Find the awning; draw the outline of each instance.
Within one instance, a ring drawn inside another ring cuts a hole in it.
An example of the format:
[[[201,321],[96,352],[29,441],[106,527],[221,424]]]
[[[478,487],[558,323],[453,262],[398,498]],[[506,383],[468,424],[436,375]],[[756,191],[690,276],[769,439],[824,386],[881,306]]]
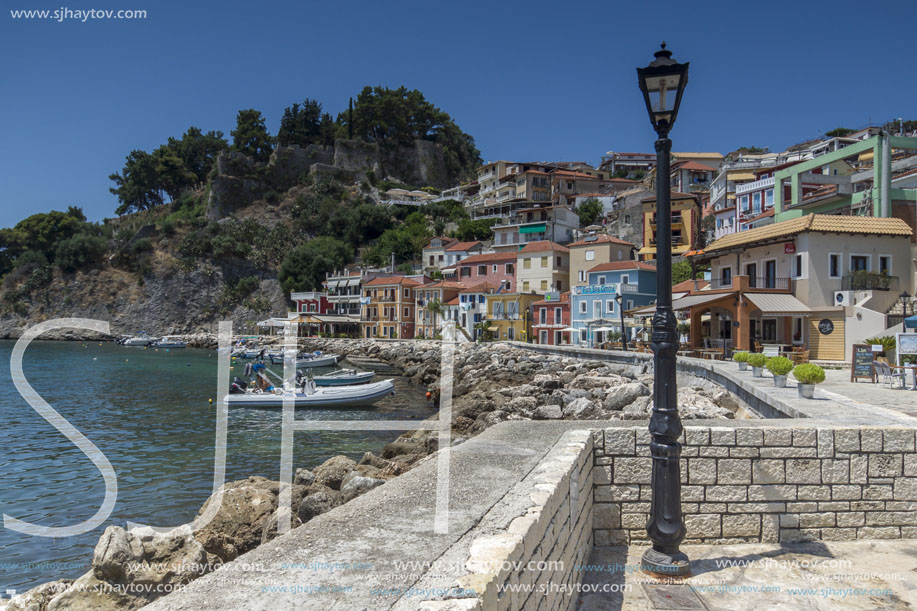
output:
[[[360,278],[351,278],[346,281],[346,286],[350,287],[357,286],[360,284],[361,280]]]
[[[763,313],[773,315],[782,315],[805,316],[810,315],[813,310],[792,295],[788,294],[756,293],[745,293],[745,297]]]
[[[727,179],[731,181],[745,181],[750,180],[752,181],[756,179],[754,172],[731,172],[727,174]]]
[[[874,151],[870,150],[870,151],[862,153],[857,157],[857,161],[865,161],[872,160],[874,157]]]
[[[326,285],[328,289],[335,289],[339,287],[341,283],[342,282],[338,280],[334,280],[332,281],[328,281],[327,280]]]
[[[734,193],[728,193],[726,196],[727,200],[735,200],[736,198],[736,194]]]
[[[531,225],[520,227],[519,232],[520,234],[541,233],[546,232],[546,224],[539,224],[535,225]]]
[[[673,311],[681,310],[701,305],[729,297],[735,297],[735,293],[717,293],[710,295],[689,295],[673,300],[672,307]],[[632,316],[645,316],[656,313],[656,305],[646,307],[632,311]]]
[[[487,330],[492,332],[494,331],[498,331],[500,330],[499,327],[494,326],[490,326],[486,328],[488,329]]]
[[[358,324],[361,322],[358,316],[334,315],[318,315],[313,317],[315,322],[322,323],[349,324]]]

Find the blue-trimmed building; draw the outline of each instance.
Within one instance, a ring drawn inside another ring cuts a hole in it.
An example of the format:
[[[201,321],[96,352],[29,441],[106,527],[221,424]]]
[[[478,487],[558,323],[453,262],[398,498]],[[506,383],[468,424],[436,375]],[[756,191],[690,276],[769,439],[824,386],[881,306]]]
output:
[[[571,296],[571,325],[578,331],[572,334],[572,342],[578,344],[595,345],[604,342],[609,329],[621,332],[621,319],[620,306],[626,311],[638,307],[653,304],[656,299],[656,267],[645,262],[631,261],[616,261],[597,265],[586,272],[588,285],[574,287]],[[622,302],[619,307],[615,297],[620,294]]]

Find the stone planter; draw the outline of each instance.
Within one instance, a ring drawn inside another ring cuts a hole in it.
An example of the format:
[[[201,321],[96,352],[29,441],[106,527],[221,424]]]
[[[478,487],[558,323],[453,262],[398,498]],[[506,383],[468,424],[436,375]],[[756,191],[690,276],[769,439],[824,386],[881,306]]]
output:
[[[815,384],[798,384],[797,387],[798,393],[800,398],[810,399],[814,399]]]
[[[774,381],[775,387],[781,388],[785,388],[787,380],[787,375],[774,375]]]
[[[753,377],[758,378],[762,378],[763,376],[763,367],[752,367],[753,375]]]
[[[748,362],[739,362],[738,365],[740,371],[747,371],[748,366]]]

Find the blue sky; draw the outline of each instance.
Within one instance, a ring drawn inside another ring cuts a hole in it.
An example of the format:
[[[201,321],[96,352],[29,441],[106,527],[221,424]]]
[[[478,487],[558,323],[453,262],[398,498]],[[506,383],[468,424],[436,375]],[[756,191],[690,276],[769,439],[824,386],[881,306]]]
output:
[[[484,159],[581,160],[597,163],[604,151],[651,151],[653,137],[637,87],[634,67],[647,64],[663,38],[679,61],[691,61],[690,81],[672,137],[675,151],[715,150],[724,153],[744,145],[769,146],[774,151],[841,125],[853,127],[903,116],[914,119],[917,88],[909,37],[894,25],[914,22],[917,2],[801,2],[518,2],[428,1],[366,2],[178,2],[159,0],[58,0],[5,0],[0,22],[3,135],[0,145],[0,226],[10,226],[30,214],[79,204],[94,221],[112,215],[117,204],[108,179],[133,148],[150,150],[193,125],[230,133],[238,109],[253,107],[265,113],[270,130],[276,131],[283,108],[306,97],[316,98],[335,114],[366,84],[417,88],[475,138]],[[61,8],[147,9],[147,20],[68,22],[13,20],[8,9]]]

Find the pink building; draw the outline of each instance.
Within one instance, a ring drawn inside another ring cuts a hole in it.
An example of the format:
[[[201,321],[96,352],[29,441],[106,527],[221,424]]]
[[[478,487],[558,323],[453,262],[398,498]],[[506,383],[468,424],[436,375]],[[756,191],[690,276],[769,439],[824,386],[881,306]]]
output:
[[[507,252],[473,255],[462,260],[453,267],[442,270],[444,278],[470,285],[485,282],[502,287],[501,292],[514,292],[516,287],[516,268],[517,250]]]
[[[532,326],[534,339],[536,343],[544,345],[558,345],[571,343],[570,331],[563,330],[571,327],[569,292],[560,293],[559,298],[536,301],[533,305],[533,319]]]

